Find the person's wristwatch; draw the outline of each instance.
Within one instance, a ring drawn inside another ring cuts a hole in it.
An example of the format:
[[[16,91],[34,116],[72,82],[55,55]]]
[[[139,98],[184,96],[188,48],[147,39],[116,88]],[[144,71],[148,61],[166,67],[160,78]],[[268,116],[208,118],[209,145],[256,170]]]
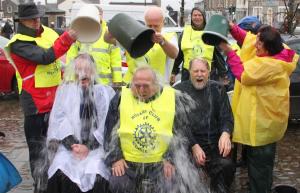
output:
[[[164,39],[160,42],[159,43],[162,47],[166,42]]]

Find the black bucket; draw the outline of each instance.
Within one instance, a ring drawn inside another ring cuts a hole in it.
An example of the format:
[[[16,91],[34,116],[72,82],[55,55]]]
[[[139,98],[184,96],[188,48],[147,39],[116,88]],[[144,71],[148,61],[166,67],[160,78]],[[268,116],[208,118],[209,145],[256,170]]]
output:
[[[297,193],[297,189],[291,186],[287,185],[278,185],[274,187],[272,193]]]
[[[144,55],[148,52],[148,50],[152,48],[154,44],[151,40],[152,36],[155,32],[154,30],[143,25],[139,22],[137,21],[133,18],[123,13],[118,13],[120,14],[115,15],[108,24],[108,30],[129,53],[131,57],[135,58],[140,57]]]

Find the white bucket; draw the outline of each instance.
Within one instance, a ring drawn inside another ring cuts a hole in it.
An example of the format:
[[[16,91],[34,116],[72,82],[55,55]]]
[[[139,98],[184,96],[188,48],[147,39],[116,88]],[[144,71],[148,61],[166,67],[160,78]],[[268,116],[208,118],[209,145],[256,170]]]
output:
[[[77,40],[83,43],[92,43],[96,41],[100,38],[101,32],[101,26],[100,21],[99,10],[93,5],[86,4],[79,10],[75,18],[71,21],[70,28],[76,31],[78,36]]]

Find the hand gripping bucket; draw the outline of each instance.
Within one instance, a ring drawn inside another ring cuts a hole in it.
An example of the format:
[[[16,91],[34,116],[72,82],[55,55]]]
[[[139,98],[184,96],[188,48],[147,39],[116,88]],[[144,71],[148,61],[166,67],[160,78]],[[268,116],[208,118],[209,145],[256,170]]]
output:
[[[86,4],[79,10],[75,18],[71,21],[70,28],[76,31],[78,36],[77,40],[83,43],[92,43],[96,41],[100,38],[101,32],[101,28],[99,12],[97,8],[93,5],[90,5]]]
[[[228,36],[229,28],[229,24],[227,20],[224,16],[220,15],[212,15],[210,18],[203,31],[202,39],[204,43],[210,45],[215,46],[219,45],[221,41],[224,41],[228,43],[227,34]]]

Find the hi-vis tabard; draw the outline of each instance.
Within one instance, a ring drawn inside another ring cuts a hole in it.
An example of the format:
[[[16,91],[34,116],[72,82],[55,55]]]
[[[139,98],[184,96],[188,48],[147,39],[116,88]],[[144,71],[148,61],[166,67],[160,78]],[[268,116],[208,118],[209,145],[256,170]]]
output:
[[[98,82],[104,85],[110,85],[117,82],[122,82],[122,77],[121,56],[121,52],[120,48],[113,45],[114,44],[109,44],[104,41],[104,34],[107,29],[106,22],[102,21],[101,27],[102,33],[99,39],[95,42],[91,44],[83,44],[77,41],[71,47],[67,53],[67,59],[66,61],[67,65],[77,56],[81,53],[88,53],[92,55],[95,61],[97,68]]]
[[[162,77],[166,77],[166,67],[167,57],[165,53],[159,44],[154,44],[154,45],[144,56],[134,59],[127,53],[126,54],[126,59],[128,66],[128,70],[125,75],[123,79],[123,81],[127,83],[131,82],[132,76],[136,68],[141,65],[147,65],[147,64],[156,72]],[[176,33],[165,33],[163,35],[166,40],[169,41],[174,37],[176,37]]]
[[[236,81],[236,83],[232,100],[232,107],[234,115],[234,121],[233,141],[253,146],[259,146],[269,144],[280,140],[283,136],[287,127],[289,112],[289,77],[294,69],[299,58],[297,54],[294,55],[292,61],[290,62],[283,61],[269,56],[263,57],[256,56],[255,40],[256,36],[250,33],[247,33],[240,54],[241,59],[244,65],[244,71],[242,74],[240,83]]]
[[[189,64],[190,60],[196,57],[200,57],[206,59],[211,67],[212,58],[213,58],[214,47],[206,44],[202,41],[202,31],[197,31],[192,29],[191,25],[186,25],[183,32],[183,35],[181,43],[181,50],[183,51],[184,57],[184,63],[183,67],[186,69],[189,69]]]
[[[19,90],[23,87],[20,85],[25,83],[27,79],[34,78],[36,88],[44,88],[51,87],[59,85],[59,84],[61,80],[61,66],[59,60],[56,60],[56,61],[48,65],[44,65],[38,64],[33,74],[26,77],[21,77],[19,73],[17,73],[18,84]],[[20,34],[16,34],[9,42],[5,49],[6,49],[6,53],[8,53],[9,58],[10,56],[10,45],[17,40],[26,41],[35,41],[38,46],[45,49],[52,47],[55,41],[59,36],[58,35],[55,31],[50,28],[43,26],[44,31],[43,32],[40,37],[32,37],[25,35]],[[10,61],[12,61],[11,58]]]
[[[173,124],[175,113],[175,92],[173,88],[169,87],[164,87],[163,92],[154,100],[148,103],[145,103],[137,100],[132,94],[130,89],[123,87],[122,91],[120,107],[120,127],[118,130],[118,134],[120,138],[121,146],[125,160],[141,163],[150,163],[162,161],[162,156],[167,150],[171,139],[173,135],[172,132]]]

